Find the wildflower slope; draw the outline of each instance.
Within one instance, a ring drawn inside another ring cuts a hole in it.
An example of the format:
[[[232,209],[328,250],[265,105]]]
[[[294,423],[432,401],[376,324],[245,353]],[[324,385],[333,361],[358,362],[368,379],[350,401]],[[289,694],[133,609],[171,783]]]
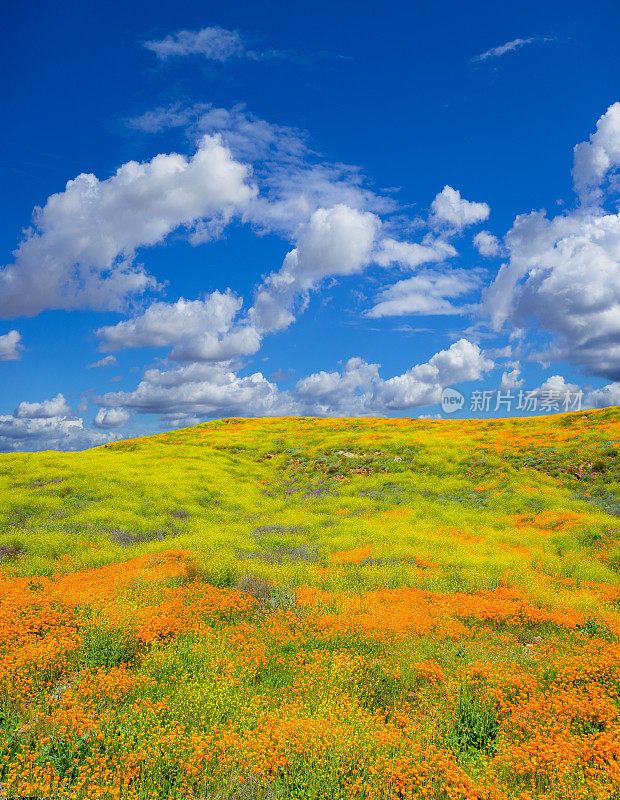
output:
[[[139,800],[150,798],[304,798],[434,798],[438,800],[616,799],[620,794],[620,409],[542,418],[440,422],[406,419],[229,419],[77,453],[10,454],[0,458],[0,795]]]

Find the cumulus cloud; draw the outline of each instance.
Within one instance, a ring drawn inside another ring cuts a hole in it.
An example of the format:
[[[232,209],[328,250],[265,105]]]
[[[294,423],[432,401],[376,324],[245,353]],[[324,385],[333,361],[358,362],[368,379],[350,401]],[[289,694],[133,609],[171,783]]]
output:
[[[508,322],[513,326],[523,327],[533,320],[540,330],[550,333],[552,338],[549,348],[536,356],[545,361],[568,360],[596,375],[616,380],[620,377],[620,214],[608,213],[598,206],[585,206],[549,219],[543,210],[519,215],[504,240],[509,258],[501,267],[494,281],[485,294],[484,306],[496,331]],[[584,176],[594,174],[580,167],[581,186],[591,186]],[[587,147],[602,147],[595,133]],[[607,111],[605,125],[599,125],[596,131],[605,130],[610,118]],[[610,135],[606,132],[604,141],[609,143]]]
[[[519,365],[515,365],[511,370],[505,370],[502,375],[500,383],[500,391],[506,391],[519,388],[523,386],[524,380],[520,378],[521,372]]]
[[[100,368],[104,367],[111,366],[117,363],[117,358],[113,355],[108,355],[91,364],[87,365],[86,369]]]
[[[436,353],[428,362],[416,366],[401,375],[385,380],[380,377],[379,365],[368,363],[360,358],[350,358],[341,372],[320,372],[311,374],[298,381],[293,391],[281,391],[259,372],[243,378],[223,364],[195,364],[164,370],[148,369],[136,389],[130,392],[111,392],[94,399],[101,407],[131,409],[141,413],[159,414],[168,425],[173,420],[195,421],[214,416],[307,415],[356,415],[379,414],[419,407],[440,401],[442,387],[464,381],[477,380],[494,365],[478,346],[463,338],[446,350]]]
[[[497,237],[487,231],[481,231],[473,237],[473,243],[480,254],[484,257],[492,257],[498,255],[500,251],[500,243]]]
[[[572,213],[549,220],[542,211],[518,217],[506,238],[510,259],[501,269],[485,296],[485,305],[497,330],[507,319],[522,325],[533,318],[542,330],[555,334],[554,344],[541,357],[548,361],[568,359],[596,374],[614,379],[620,376],[620,215]]]
[[[446,185],[442,191],[436,195],[431,205],[431,213],[430,222],[436,226],[449,226],[457,230],[461,230],[466,227],[486,220],[490,214],[490,208],[488,203],[468,201],[461,197],[460,191]]]
[[[421,243],[414,243],[406,241],[399,241],[387,236],[378,243],[373,259],[379,266],[388,267],[396,264],[403,267],[415,268],[425,263],[438,262],[457,255],[456,249],[450,244],[440,239],[429,239]]]
[[[56,397],[39,402],[32,403],[24,401],[19,404],[13,413],[15,417],[21,419],[47,419],[55,417],[73,416],[73,411],[67,403],[64,395],[60,392]]]
[[[21,334],[16,330],[12,330],[8,333],[0,336],[0,361],[10,361],[19,360],[21,357],[21,351],[22,347],[21,342]]]
[[[362,212],[344,205],[338,205],[329,209],[318,209],[299,231],[296,247],[287,254],[280,271],[269,274],[256,291],[253,305],[248,314],[249,322],[260,332],[280,330],[289,326],[294,320],[293,305],[300,294],[304,298],[326,276],[347,276],[361,271],[370,263],[373,245],[380,225],[378,217],[370,212]]]
[[[384,380],[380,377],[378,364],[370,364],[359,358],[350,359],[341,373],[318,372],[303,379],[297,383],[297,394],[307,413],[322,415],[351,415],[384,414],[395,410],[402,411],[440,402],[442,388],[465,381],[481,379],[482,374],[493,367],[494,363],[483,354],[479,347],[465,339],[461,339],[448,348],[435,354],[428,362],[414,366],[403,374]]]
[[[546,393],[552,393],[562,395],[569,391],[571,393],[580,391],[579,385],[567,382],[563,375],[556,374],[547,378],[535,392],[540,396],[544,395]]]
[[[555,41],[555,37],[539,36],[524,38],[518,38],[507,42],[499,46],[494,47],[488,50],[483,53],[472,58],[472,62],[482,62],[499,57],[528,45],[535,43],[543,43]]]
[[[321,371],[310,375],[297,382],[296,389],[297,395],[308,413],[321,416],[330,415],[360,415],[372,413],[374,392],[381,383],[378,364],[369,364],[361,358],[355,357],[348,360],[342,372],[331,372]]]
[[[216,26],[212,26],[195,31],[182,30],[161,40],[152,40],[145,42],[144,46],[156,54],[158,58],[163,59],[182,56],[199,55],[207,59],[223,62],[235,57],[242,57],[245,52],[245,46],[239,33]]]
[[[586,205],[599,202],[603,195],[601,187],[606,177],[613,170],[620,165],[620,101],[610,106],[597,122],[596,131],[590,136],[588,141],[577,144],[574,149],[574,164],[572,173],[575,189],[583,204]]]
[[[584,407],[591,408],[603,408],[611,406],[620,406],[620,382],[614,382],[598,389],[593,390],[587,393],[584,402]]]
[[[410,278],[398,282],[381,291],[375,298],[376,303],[365,315],[374,318],[403,315],[442,315],[463,314],[471,310],[471,306],[457,306],[450,300],[468,294],[479,287],[481,282],[481,273],[475,270],[454,269],[444,272],[433,270],[425,270]]]
[[[117,437],[97,432],[84,426],[83,419],[75,417],[63,394],[59,393],[56,397],[39,402],[30,402],[24,401],[19,404],[12,415],[0,415],[0,452],[33,451],[50,449],[57,450],[78,450],[107,443]],[[118,410],[120,414],[125,415],[125,411]]]
[[[217,414],[230,416],[235,415],[258,416],[292,412],[286,401],[286,396],[279,394],[277,387],[258,372],[246,377],[240,377],[233,371],[220,364],[193,364],[167,370],[151,369],[146,371],[139,385],[131,392],[114,392],[95,398],[95,402],[105,407],[121,407],[143,413],[159,414],[170,419],[177,418],[181,415],[188,415],[195,419],[207,417]]]
[[[381,213],[393,210],[398,206],[391,198],[379,195],[368,188],[359,167],[341,163],[332,163],[308,146],[308,134],[297,129],[268,122],[251,113],[241,104],[229,109],[198,102],[189,108],[178,105],[157,108],[129,121],[131,127],[150,133],[156,133],[171,127],[182,127],[191,141],[198,141],[205,135],[219,135],[236,160],[252,163],[253,177],[260,186],[260,192],[243,209],[243,219],[259,229],[294,238],[300,225],[305,224],[316,210],[342,204],[354,209]]]
[[[100,408],[94,420],[95,427],[106,429],[119,428],[124,426],[130,420],[130,415],[125,409],[119,408]]]
[[[129,162],[121,166],[111,178],[101,181],[91,174],[83,174],[68,182],[65,191],[49,197],[44,207],[35,209],[34,224],[16,251],[14,263],[0,270],[0,316],[34,315],[45,309],[65,309],[80,308],[113,309],[121,307],[126,297],[155,287],[155,281],[134,260],[136,248],[161,243],[169,233],[182,226],[190,228],[205,220],[224,222],[256,194],[255,187],[247,183],[248,168],[235,160],[217,136],[205,136],[191,159],[179,154],[159,155],[146,163]]]
[[[570,411],[579,410],[579,397],[581,397],[581,409],[594,409],[620,405],[620,382],[614,382],[599,388],[593,389],[589,387],[583,387],[578,384],[567,381],[565,377],[559,374],[555,374],[546,379],[539,387],[533,390],[528,390],[527,395],[536,398],[540,401],[558,402],[558,406],[552,409],[558,411]]]
[[[203,300],[187,301],[182,298],[174,303],[157,302],[152,304],[140,315],[112,326],[106,326],[95,332],[101,340],[100,350],[117,350],[134,347],[162,347],[174,345],[170,358],[182,361],[214,361],[227,360],[240,355],[248,355],[257,351],[260,345],[260,336],[250,325],[234,324],[242,306],[242,300],[230,291],[222,292],[216,291]]]
[[[94,431],[84,427],[82,418],[68,419],[64,417],[44,417],[34,418],[11,415],[0,415],[0,452],[34,451],[47,450],[79,450],[108,443],[118,437],[112,434]]]
[[[440,402],[442,388],[466,381],[479,380],[485,372],[493,368],[494,362],[486,357],[477,345],[462,338],[447,349],[435,354],[427,363],[416,366],[401,375],[387,380],[382,385],[378,396],[382,404],[389,409],[403,409]]]

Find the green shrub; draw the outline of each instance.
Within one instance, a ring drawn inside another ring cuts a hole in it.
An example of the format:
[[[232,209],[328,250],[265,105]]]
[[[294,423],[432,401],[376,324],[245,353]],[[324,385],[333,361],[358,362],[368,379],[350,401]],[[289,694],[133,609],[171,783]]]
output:
[[[473,752],[484,753],[492,753],[495,748],[495,742],[499,729],[499,724],[497,712],[497,704],[494,698],[484,695],[481,689],[468,686],[464,686],[459,693],[452,723],[446,737],[447,743],[456,753],[465,754]]]
[[[118,666],[123,663],[130,664],[136,660],[138,653],[138,644],[134,636],[128,631],[115,628],[94,627],[85,631],[78,653],[80,663],[87,668],[109,668]]]

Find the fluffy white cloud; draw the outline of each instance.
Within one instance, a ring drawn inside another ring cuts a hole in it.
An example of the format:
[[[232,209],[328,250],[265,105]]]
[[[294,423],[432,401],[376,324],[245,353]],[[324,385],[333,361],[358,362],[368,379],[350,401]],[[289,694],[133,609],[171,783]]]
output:
[[[379,220],[374,214],[353,209],[341,204],[329,209],[319,209],[312,216],[308,224],[301,230],[294,256],[289,252],[287,259],[294,261],[294,265],[288,265],[304,280],[314,281],[328,275],[350,275],[358,272],[369,263],[371,251],[379,225]]]
[[[176,105],[152,110],[128,122],[133,128],[152,133],[171,127],[183,127],[191,141],[198,141],[205,135],[219,135],[237,160],[252,163],[254,178],[260,186],[260,193],[243,208],[243,219],[259,229],[280,234],[294,240],[300,225],[306,224],[314,212],[321,208],[331,208],[337,205],[345,205],[353,209],[381,213],[394,210],[398,205],[390,198],[378,195],[368,188],[358,167],[341,163],[332,163],[308,147],[307,133],[290,127],[270,123],[250,113],[241,105],[228,109],[202,103],[187,107]]]
[[[174,360],[227,360],[240,355],[250,355],[260,347],[260,336],[252,327],[243,324],[233,325],[242,307],[242,300],[230,291],[220,292],[216,291],[203,300],[189,301],[181,299],[174,303],[157,302],[148,307],[142,314],[132,319],[99,329],[95,334],[101,338],[100,350],[117,350],[133,347],[161,347],[175,345],[170,356]]]
[[[0,316],[34,315],[46,308],[119,308],[127,296],[155,287],[155,281],[133,262],[136,248],[161,243],[167,235],[180,226],[193,227],[206,219],[225,221],[256,194],[256,189],[247,183],[248,168],[235,160],[218,137],[205,136],[191,159],[179,154],[159,155],[145,163],[129,162],[121,166],[111,178],[101,181],[91,174],[83,174],[68,182],[65,191],[49,197],[44,207],[35,209],[34,225],[15,252],[15,263],[0,270]]]
[[[549,220],[541,211],[518,217],[505,239],[511,259],[501,267],[495,280],[485,295],[485,306],[497,330],[508,320],[521,325],[534,318],[541,329],[556,335],[554,345],[540,357],[550,361],[568,359],[596,374],[613,378],[620,377],[620,215],[575,212]]]
[[[620,405],[620,382],[614,382],[598,389],[593,390],[587,393],[584,402],[584,407],[591,408],[602,408]]]
[[[436,354],[428,362],[416,366],[401,375],[383,381],[379,373],[379,365],[368,363],[360,358],[350,358],[342,372],[318,372],[299,380],[294,391],[281,391],[259,372],[243,378],[222,364],[192,364],[166,370],[148,369],[133,392],[111,392],[94,399],[101,407],[131,409],[141,413],[159,414],[165,423],[172,426],[176,423],[188,425],[205,418],[216,416],[319,415],[323,416],[383,414],[422,406],[440,401],[442,387],[477,379],[494,366],[477,345],[462,339]]]
[[[19,360],[21,357],[21,334],[16,330],[12,330],[8,333],[0,336],[0,361],[8,361]]]
[[[450,244],[440,239],[429,239],[421,244],[404,241],[399,241],[387,236],[378,243],[373,259],[379,266],[388,267],[396,264],[400,266],[414,268],[425,263],[442,261],[457,255],[456,249]]]
[[[169,358],[174,361],[184,362],[197,361],[228,361],[244,355],[252,355],[259,350],[261,343],[261,335],[252,325],[239,325],[223,336],[218,337],[210,333],[204,333],[194,339],[185,339],[174,347],[169,354]]]
[[[620,382],[614,382],[596,389],[581,386],[567,381],[564,376],[557,374],[548,378],[536,390],[528,390],[528,395],[536,397],[540,400],[547,398],[560,400],[557,410],[579,410],[578,396],[581,392],[581,409],[603,408],[620,405]]]
[[[244,44],[238,32],[214,26],[195,31],[182,30],[163,39],[147,41],[144,46],[156,54],[158,58],[165,59],[174,56],[200,55],[207,59],[223,62],[235,57],[241,57],[244,53]]]
[[[474,62],[482,62],[493,58],[497,58],[533,43],[543,43],[555,41],[554,37],[537,36],[525,38],[518,38],[507,42],[499,46],[494,47],[470,59]]]
[[[375,298],[376,303],[365,315],[374,318],[389,316],[417,314],[422,315],[443,315],[467,313],[471,307],[465,306],[458,307],[452,303],[451,299],[465,295],[479,287],[481,282],[480,272],[471,270],[455,269],[444,272],[427,270],[407,279],[398,282],[381,291]]]
[[[125,409],[117,408],[100,408],[98,411],[94,421],[96,427],[105,429],[118,428],[122,427],[130,420],[130,415]]]
[[[497,237],[487,231],[482,231],[473,236],[473,244],[481,255],[485,257],[492,257],[496,255],[500,252],[500,243]]]
[[[569,360],[594,374],[617,380],[620,376],[620,214],[606,213],[600,206],[586,206],[549,219],[543,211],[518,216],[505,238],[509,259],[500,269],[496,278],[485,294],[484,305],[496,331],[506,322],[522,327],[534,320],[538,328],[553,335],[551,345],[536,357],[546,361]],[[612,148],[620,104],[615,104],[599,121],[596,132],[582,150],[576,149],[576,184],[583,189],[594,186],[616,157]],[[595,170],[592,165],[600,162],[608,165]],[[605,158],[599,155],[604,150]]]
[[[506,391],[519,388],[523,386],[524,380],[520,378],[521,372],[519,365],[513,367],[510,371],[506,370],[503,372],[500,384],[500,391]]]
[[[189,416],[194,419],[216,415],[238,415],[255,416],[280,414],[289,411],[285,396],[279,395],[277,387],[266,379],[260,372],[241,378],[233,371],[221,365],[209,365],[194,364],[167,370],[150,369],[146,371],[140,383],[133,392],[108,393],[94,400],[103,407],[121,407],[133,409],[140,413],[153,413],[162,415],[168,419],[177,419],[181,416]]]
[[[578,144],[574,149],[574,155],[573,178],[576,191],[584,204],[599,202],[603,195],[601,187],[607,175],[620,165],[620,101],[610,106],[604,115],[598,120],[595,133],[590,136],[589,141]]]
[[[490,214],[490,208],[487,203],[468,201],[461,197],[460,191],[454,189],[447,184],[442,191],[437,194],[431,205],[431,223],[438,226],[447,225],[457,230],[461,230],[466,227],[486,220]]]
[[[21,419],[47,419],[56,417],[73,416],[73,412],[67,403],[64,395],[60,392],[55,398],[33,403],[24,401],[19,404],[13,413],[15,417]]]
[[[82,419],[68,419],[64,417],[29,418],[20,418],[13,415],[0,415],[0,452],[5,452],[51,450],[78,450],[107,443],[118,437],[108,433],[97,432],[84,427]]]
[[[562,375],[558,374],[551,376],[543,382],[538,390],[539,395],[545,392],[563,393],[579,391],[580,387],[576,384],[569,383]]]
[[[369,364],[360,358],[356,357],[348,360],[342,373],[321,371],[310,375],[297,382],[296,389],[300,402],[308,414],[323,416],[328,415],[341,415],[345,416],[369,414],[373,412],[373,396],[375,388],[380,384],[379,365]]]
[[[342,373],[318,372],[303,379],[297,383],[297,395],[307,413],[322,415],[353,415],[384,414],[391,411],[410,409],[440,402],[443,387],[464,381],[477,380],[495,364],[481,352],[479,347],[465,339],[461,339],[449,348],[436,354],[427,362],[413,367],[403,374],[384,380],[379,376],[379,365],[366,363],[362,358],[349,359]]]
[[[378,217],[370,212],[362,212],[344,205],[338,205],[329,209],[318,209],[299,231],[296,248],[288,253],[280,270],[267,276],[262,284],[257,288],[253,305],[248,314],[250,322],[258,331],[265,332],[286,328],[294,321],[293,306],[299,295],[303,297],[324,278],[331,275],[344,276],[359,272],[370,263],[373,245],[380,225]]]

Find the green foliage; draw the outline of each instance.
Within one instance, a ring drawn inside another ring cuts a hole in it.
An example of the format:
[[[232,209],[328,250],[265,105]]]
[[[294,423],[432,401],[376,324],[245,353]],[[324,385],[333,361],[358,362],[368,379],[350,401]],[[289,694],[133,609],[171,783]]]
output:
[[[454,719],[446,734],[446,743],[456,752],[462,755],[474,753],[483,754],[492,753],[494,749],[499,730],[499,723],[496,699],[486,695],[481,687],[465,686],[460,689],[454,713]]]
[[[86,628],[78,653],[79,664],[91,669],[102,668],[108,669],[123,664],[131,664],[136,660],[139,650],[138,643],[129,629],[112,629],[101,627]]]

